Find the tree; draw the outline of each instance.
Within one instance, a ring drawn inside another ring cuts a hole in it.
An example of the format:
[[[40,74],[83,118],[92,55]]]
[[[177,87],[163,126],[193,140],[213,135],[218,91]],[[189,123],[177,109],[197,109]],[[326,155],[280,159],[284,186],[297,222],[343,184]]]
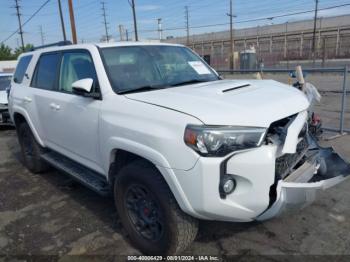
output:
[[[10,60],[14,59],[12,54],[11,51],[12,51],[11,48],[3,43],[0,46],[0,59],[1,61],[6,60]]]
[[[24,52],[32,51],[31,50],[35,47],[31,44],[26,44],[26,46],[25,46],[23,51],[22,47],[19,47],[15,49],[14,54],[15,59],[17,59],[18,56]]]

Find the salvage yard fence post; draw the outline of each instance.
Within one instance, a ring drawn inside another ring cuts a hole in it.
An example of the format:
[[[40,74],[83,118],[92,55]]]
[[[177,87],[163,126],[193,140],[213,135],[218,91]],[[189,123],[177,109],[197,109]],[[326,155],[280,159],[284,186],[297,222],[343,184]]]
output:
[[[342,96],[341,112],[340,121],[340,134],[343,134],[344,132],[344,121],[346,108],[346,104],[347,86],[347,82],[348,66],[345,66],[344,69],[343,85]]]

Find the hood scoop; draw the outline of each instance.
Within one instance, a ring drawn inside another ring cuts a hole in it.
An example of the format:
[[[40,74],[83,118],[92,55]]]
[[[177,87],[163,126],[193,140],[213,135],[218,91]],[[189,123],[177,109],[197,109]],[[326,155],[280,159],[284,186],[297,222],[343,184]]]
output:
[[[243,88],[248,87],[251,85],[247,83],[245,84],[238,85],[230,88],[229,88],[222,90],[222,93],[224,93],[239,89]]]

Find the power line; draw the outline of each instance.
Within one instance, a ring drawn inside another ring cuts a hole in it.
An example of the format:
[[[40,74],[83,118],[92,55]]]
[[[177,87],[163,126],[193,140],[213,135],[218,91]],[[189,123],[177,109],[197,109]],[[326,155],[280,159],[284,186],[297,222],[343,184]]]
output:
[[[263,17],[259,18],[251,19],[236,21],[235,24],[239,24],[244,23],[261,21],[266,20],[273,20],[273,19],[285,17],[297,15],[309,13],[312,13],[316,10],[314,9],[311,10],[301,11],[289,13],[273,16]],[[231,23],[218,23],[216,24],[211,24],[196,26],[191,26],[188,28],[192,29],[205,28],[209,27],[226,26],[230,24]],[[318,11],[328,10],[341,7],[350,6],[350,2],[346,4],[336,5],[323,8],[318,8]],[[164,28],[163,31],[170,31],[183,30],[187,28],[185,27],[175,27],[173,28]],[[140,30],[143,32],[155,32],[155,30]]]
[[[44,7],[52,0],[47,0],[30,16],[24,23],[23,22],[21,26],[22,28],[36,16],[42,9]],[[12,37],[21,30],[19,27],[18,29],[8,36],[8,37],[1,41],[1,43],[3,43],[10,39]]]

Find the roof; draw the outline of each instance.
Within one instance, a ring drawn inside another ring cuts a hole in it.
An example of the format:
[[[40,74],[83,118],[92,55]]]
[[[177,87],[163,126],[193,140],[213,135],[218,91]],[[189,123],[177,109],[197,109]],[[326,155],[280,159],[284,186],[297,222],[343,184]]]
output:
[[[154,42],[149,41],[147,42],[137,41],[139,42],[131,41],[122,41],[122,42],[104,43],[97,43],[93,45],[95,45],[102,48],[106,47],[110,47],[127,46],[142,46],[151,45],[168,46],[182,46],[184,45],[168,43]]]
[[[41,53],[43,52],[54,51],[72,49],[82,49],[92,47],[96,47],[96,46],[100,48],[112,47],[129,46],[152,46],[150,45],[157,46],[182,46],[184,45],[168,43],[154,42],[147,42],[137,41],[139,42],[131,41],[121,41],[123,42],[103,43],[92,43],[76,44],[60,46],[53,46],[45,48],[41,48],[33,51],[23,53],[21,56],[29,55],[35,53]]]

